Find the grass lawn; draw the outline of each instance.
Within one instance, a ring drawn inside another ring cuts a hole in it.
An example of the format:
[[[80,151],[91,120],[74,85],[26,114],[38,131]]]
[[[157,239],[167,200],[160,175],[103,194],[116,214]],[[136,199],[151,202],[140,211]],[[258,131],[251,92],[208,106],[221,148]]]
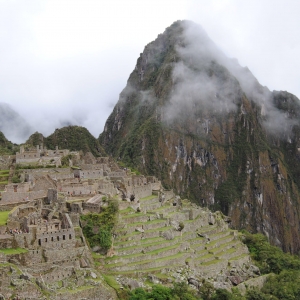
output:
[[[8,218],[8,214],[9,216],[10,211],[0,211],[0,226],[5,225],[6,225],[7,220]]]
[[[27,253],[28,251],[27,249],[19,248],[7,248],[5,249],[0,249],[0,253],[5,253],[3,254],[9,255],[16,254]]]

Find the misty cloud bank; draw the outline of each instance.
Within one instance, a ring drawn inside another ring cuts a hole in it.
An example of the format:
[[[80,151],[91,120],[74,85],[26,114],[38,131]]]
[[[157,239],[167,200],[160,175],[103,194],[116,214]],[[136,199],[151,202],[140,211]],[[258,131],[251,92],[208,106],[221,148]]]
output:
[[[0,102],[0,130],[5,136],[8,140],[11,140],[17,143],[21,143],[24,139],[29,137],[33,130],[23,117],[20,116],[9,104]]]
[[[268,88],[261,86],[257,80],[249,70],[240,66],[236,59],[231,59],[225,56],[209,38],[203,29],[198,25],[192,22],[186,21],[182,23],[184,27],[181,39],[176,49],[177,53],[180,58],[178,62],[174,64],[172,76],[173,84],[173,89],[169,96],[169,104],[165,106],[164,112],[165,120],[171,121],[181,116],[183,112],[191,116],[200,112],[203,116],[207,112],[215,114],[222,114],[236,111],[238,100],[241,99],[243,91],[246,94],[247,98],[255,102],[261,109],[262,122],[265,128],[268,132],[289,135],[293,126],[297,122],[289,117],[287,113],[277,108],[274,103],[274,95],[270,92]]]

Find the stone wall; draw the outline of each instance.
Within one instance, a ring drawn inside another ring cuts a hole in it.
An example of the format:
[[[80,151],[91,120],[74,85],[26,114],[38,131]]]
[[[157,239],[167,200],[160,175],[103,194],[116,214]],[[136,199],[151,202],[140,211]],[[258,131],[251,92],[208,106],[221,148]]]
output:
[[[86,183],[81,183],[75,184],[77,183],[71,184],[73,183],[67,184],[62,184],[60,188],[58,189],[62,192],[64,192],[69,195],[88,195],[95,194],[95,191],[96,193],[98,187],[97,184],[95,184],[89,185],[89,184],[85,182]]]
[[[21,202],[8,203],[2,204],[2,202],[0,199],[0,211],[9,211],[13,209],[14,207],[19,205],[24,204],[24,203],[23,199]]]
[[[93,213],[100,213],[101,209],[100,205],[98,202],[97,204],[84,202],[82,205],[83,209],[86,210],[87,210]]]
[[[73,173],[69,172],[71,173],[50,173],[49,175],[53,180],[57,180],[68,179],[74,178],[74,173],[72,172]]]
[[[50,176],[46,175],[48,176],[43,175],[45,176],[41,176],[35,179],[33,183],[33,188],[32,186],[31,191],[34,191],[47,190],[51,188],[53,189],[56,188],[56,184],[55,183]]]
[[[152,195],[152,188],[151,184],[147,184],[147,185],[136,186],[135,185],[133,191],[134,189],[135,198],[138,199],[150,196]]]
[[[80,225],[80,217],[78,213],[72,213],[70,214],[69,215],[69,216],[71,220],[74,227],[79,227]]]
[[[98,179],[96,178],[103,177],[103,170],[93,169],[90,169],[86,170],[74,170],[74,177],[79,178]]]
[[[12,248],[16,247],[16,243],[13,236],[8,234],[4,235],[1,235],[0,238],[0,248],[3,249],[8,248]]]
[[[47,196],[47,191],[45,190],[40,190],[42,191],[23,192],[3,192],[2,195],[2,199],[0,203],[2,204],[15,203],[29,200],[41,199]]]
[[[50,272],[43,275],[41,275],[42,279],[46,282],[50,282],[51,283],[65,279],[73,275],[74,271],[74,267],[71,266],[66,268],[67,267],[60,268],[62,267],[57,267]]]
[[[14,155],[2,155],[4,156],[0,156],[0,169],[5,170],[9,169],[11,164],[13,163],[13,160],[17,157]]]
[[[103,194],[111,194],[113,196],[117,194],[117,192],[116,188],[115,188],[113,183],[109,181],[106,181],[102,180],[101,182],[100,180],[98,187],[98,191]]]
[[[78,213],[82,214],[82,202],[77,202],[79,203],[74,202],[76,203],[70,203],[70,209],[72,213]]]
[[[16,242],[18,246],[18,247],[23,248],[30,248],[31,244],[32,246],[32,241],[34,241],[34,234],[32,233],[24,233],[20,234],[14,234],[14,239]]]
[[[26,261],[30,262],[32,264],[38,264],[42,263],[44,259],[43,256],[43,250],[41,249],[32,249],[34,250],[29,250],[25,257],[26,257]]]
[[[62,251],[61,249],[50,249],[52,248],[45,249],[44,253],[44,257],[46,258],[48,264],[50,265],[55,263],[58,264],[72,265],[78,267],[79,267],[79,257],[87,255],[86,254],[87,250],[88,249],[84,246],[80,247],[72,247],[67,250]]]
[[[42,247],[46,249],[68,248],[76,246],[75,245],[75,233],[73,229],[61,229],[57,231],[42,232],[44,233],[37,234],[36,238],[38,246]]]
[[[122,177],[126,176],[126,172],[122,170],[117,170],[119,171],[113,171],[108,173],[108,176],[112,179],[114,179],[116,177]]]
[[[29,192],[30,188],[31,188],[31,184],[29,183],[20,183],[18,184],[9,184],[5,186],[5,192]]]
[[[173,198],[175,195],[173,191],[174,190],[164,190],[163,193],[165,195],[165,199],[163,200],[167,201]]]

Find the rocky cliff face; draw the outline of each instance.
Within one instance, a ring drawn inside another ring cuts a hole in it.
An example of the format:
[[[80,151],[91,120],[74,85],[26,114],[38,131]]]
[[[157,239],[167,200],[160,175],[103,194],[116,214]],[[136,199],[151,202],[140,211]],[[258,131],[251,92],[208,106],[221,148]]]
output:
[[[265,87],[261,86],[248,69],[240,67],[236,61],[229,59],[216,47],[199,26],[187,21],[177,21],[153,42],[146,46],[128,80],[127,85],[120,95],[120,99],[106,123],[104,131],[99,138],[106,151],[115,157],[147,174],[156,175],[167,188],[172,188],[200,205],[229,214],[234,228],[245,228],[252,232],[261,232],[267,235],[272,243],[281,247],[286,251],[297,253],[300,249],[300,222],[299,199],[300,178],[299,99],[286,92],[271,92]]]

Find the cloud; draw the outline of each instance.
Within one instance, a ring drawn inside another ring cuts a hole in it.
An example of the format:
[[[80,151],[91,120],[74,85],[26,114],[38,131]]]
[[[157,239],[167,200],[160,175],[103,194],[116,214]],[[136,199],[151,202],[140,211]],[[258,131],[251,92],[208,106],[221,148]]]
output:
[[[32,132],[32,128],[29,125],[11,106],[6,103],[0,103],[0,130],[5,136],[8,140],[11,140],[15,142],[21,143],[24,138],[28,138],[31,132]]]
[[[0,1],[0,87],[0,101],[9,103],[32,127],[46,135],[51,133],[62,124],[68,123],[86,126],[96,137],[103,130],[104,124],[125,85],[129,75],[145,45],[154,39],[176,20],[191,19],[203,26],[210,36],[226,54],[238,58],[242,66],[248,65],[259,81],[273,89],[283,89],[300,95],[298,80],[300,67],[298,56],[300,44],[300,28],[297,24],[299,7],[298,1],[257,1],[218,0],[176,1],[167,0],[158,2],[149,0],[139,1],[132,0],[124,1],[86,1],[80,0],[48,1],[26,0],[20,1]]]
[[[236,60],[230,59],[224,55],[220,49],[211,41],[201,26],[191,22],[182,22],[183,29],[182,36],[178,38],[177,43],[176,51],[180,61],[174,63],[172,76],[173,84],[173,88],[169,96],[169,102],[166,106],[164,112],[164,120],[178,122],[184,115],[189,121],[200,116],[205,117],[206,114],[212,115],[223,115],[236,110],[238,104],[241,100],[244,93],[262,109],[262,123],[268,132],[273,133],[290,135],[291,129],[296,122],[288,116],[286,112],[277,108],[274,101],[274,93],[271,93],[268,88],[261,86],[257,80],[249,70],[240,66]]]

